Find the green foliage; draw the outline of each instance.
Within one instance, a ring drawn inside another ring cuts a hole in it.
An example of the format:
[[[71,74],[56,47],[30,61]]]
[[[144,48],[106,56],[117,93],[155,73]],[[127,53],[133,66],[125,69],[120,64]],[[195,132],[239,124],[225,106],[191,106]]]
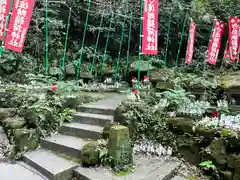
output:
[[[216,168],[214,164],[213,165],[212,161],[205,161],[203,162],[202,162],[198,165],[201,167],[207,168],[208,169],[212,169],[210,168],[215,169]]]
[[[167,128],[165,118],[165,112],[158,110],[155,109],[155,105],[157,105],[157,100],[158,98],[152,94],[150,94],[144,97],[141,97],[141,102],[136,102],[128,101],[128,100],[121,103],[117,109],[118,113],[122,115],[121,119],[124,119],[123,125],[125,125],[129,127],[131,136],[133,141],[137,141],[146,138],[153,141],[160,141],[163,145],[165,144],[167,145],[174,144],[174,141],[168,141],[173,139],[173,134],[168,131],[167,132]]]
[[[161,92],[162,98],[166,98],[168,100],[170,108],[171,107],[176,107],[180,106],[184,103],[190,102],[191,98],[192,99],[196,97],[194,96],[190,93],[185,91],[184,89],[179,89],[181,90],[174,90],[164,91],[162,94]]]
[[[16,137],[15,129],[21,129],[31,140],[31,136],[38,137],[45,137],[59,130],[63,123],[72,121],[72,114],[75,110],[70,106],[66,105],[66,101],[71,94],[71,98],[76,99],[75,103],[74,108],[78,105],[83,103],[87,103],[92,101],[95,99],[90,97],[85,94],[80,94],[73,86],[65,84],[60,84],[56,91],[51,91],[50,87],[33,88],[27,87],[10,87],[6,88],[6,92],[0,94],[0,100],[1,108],[10,108],[17,107],[17,112],[15,117],[11,117],[2,121],[12,146],[11,155],[9,155],[13,158],[20,158],[22,154],[27,151],[31,147],[38,145],[39,141],[38,138],[33,138],[29,143],[21,141],[21,138]],[[21,145],[16,145],[18,141]],[[26,138],[24,134],[25,140]],[[32,144],[31,142],[35,142]]]
[[[215,165],[214,165],[212,161],[208,160],[209,161],[204,161],[199,164],[199,166],[205,170],[206,171],[211,173],[212,177],[217,178],[215,179],[220,179],[219,172]]]
[[[193,0],[194,8],[194,10],[204,13],[208,13],[214,15],[223,20],[227,20],[228,16],[232,16],[239,15],[240,13],[240,8],[239,1],[237,0]]]
[[[31,121],[34,126],[40,131],[42,136],[50,135],[48,134],[55,131],[62,125],[62,124],[66,119],[66,117],[69,122],[69,116],[71,116],[71,111],[70,111],[66,109],[62,109],[62,106],[61,99],[57,98],[58,97],[54,97],[50,99],[41,99],[35,103],[31,105],[30,105],[26,103],[24,107],[23,107],[28,112],[27,115],[32,114],[32,116],[26,116],[27,120],[29,117],[29,121]]]
[[[37,59],[37,66],[35,70],[41,70],[44,66],[45,48],[46,50],[45,39],[45,20],[46,22],[45,15],[45,11],[44,4],[41,2],[36,2],[36,6],[34,9],[31,24],[28,33],[27,41],[25,45],[25,52],[29,53]],[[49,48],[49,55],[50,65],[54,66],[59,65],[59,61],[63,54],[63,48],[66,22],[63,21],[61,13],[61,8],[60,4],[51,3],[49,9],[48,16]]]
[[[28,82],[29,83],[33,85],[42,85],[44,84],[47,85],[45,84],[49,85],[53,84],[53,81],[54,83],[57,79],[53,77],[41,74],[40,73],[36,74],[28,73],[27,75],[26,73],[26,77]]]
[[[81,50],[81,45],[88,1],[76,0],[78,1],[68,1],[67,7],[62,3],[50,3],[48,15],[49,49],[49,72],[53,70],[56,74],[63,73],[60,69],[60,62],[63,55],[67,19],[70,6],[73,11],[71,18],[68,44],[66,54],[65,65],[73,65],[75,70],[79,59],[80,53],[83,52],[83,59],[81,72],[89,72],[93,58],[95,56],[96,72],[100,63],[104,62],[104,66],[113,69],[116,65],[124,16],[127,16],[125,25],[120,64],[120,73],[125,73],[128,39],[131,38],[131,43],[129,55],[133,56],[137,55],[139,48],[138,46],[139,42],[140,6],[139,1],[134,2],[130,1],[101,1],[97,0],[91,1],[87,30],[84,48]],[[213,68],[209,66],[204,67],[205,58],[213,21],[215,16],[225,21],[229,15],[240,15],[238,0],[231,1],[227,0],[223,1],[219,0],[183,0],[179,1],[175,0],[161,2],[159,6],[159,31],[158,35],[159,39],[159,54],[153,58],[153,66],[159,67],[163,67],[163,61],[166,57],[168,66],[174,66],[181,36],[183,36],[182,48],[180,50],[180,64],[183,65],[184,61],[188,36],[188,28],[192,17],[197,23],[197,35],[192,65],[183,67],[186,71],[197,72],[201,71],[205,68]],[[19,54],[11,51],[5,50],[3,56],[0,60],[0,75],[3,76],[19,72],[24,73],[31,73],[35,74],[44,73],[46,49],[45,25],[46,21],[45,16],[45,8],[43,2],[38,1],[35,6],[23,53]],[[132,25],[132,32],[130,38],[128,35],[130,23],[130,16],[131,12],[133,16]],[[95,47],[97,35],[99,31],[101,32],[98,47],[95,54]],[[104,52],[107,34],[110,32],[109,41],[106,52]],[[113,13],[113,19],[111,28],[109,27],[111,13]],[[186,27],[183,27],[184,17],[188,18]],[[102,26],[100,28],[100,21],[103,16]],[[183,28],[185,28],[185,33],[182,35]],[[226,38],[221,43],[225,44]],[[165,50],[168,42],[168,50]],[[221,61],[222,53],[219,58]],[[131,64],[132,58],[129,59]],[[105,53],[105,60],[103,58]],[[170,23],[170,29],[168,29]]]
[[[158,141],[164,144],[170,143],[174,146],[174,142],[169,142],[170,139],[173,139],[173,135],[168,131],[166,118],[170,116],[187,116],[191,118],[198,119],[211,108],[222,111],[227,112],[228,108],[223,105],[220,100],[217,105],[218,95],[218,89],[219,85],[217,80],[219,76],[212,76],[208,73],[202,74],[203,73],[196,74],[176,71],[172,69],[170,70],[166,70],[163,74],[154,73],[154,80],[158,81],[155,77],[160,77],[159,82],[161,85],[162,79],[167,79],[167,81],[173,84],[173,89],[164,90],[163,92],[155,92],[153,89],[146,93],[140,91],[140,97],[141,101],[137,102],[130,100],[123,101],[117,109],[117,113],[118,119],[123,119],[123,125],[129,126],[133,140],[140,140],[145,137],[151,140]],[[198,100],[197,97],[198,93],[194,92],[194,88],[201,91],[199,93],[204,95],[205,99]]]

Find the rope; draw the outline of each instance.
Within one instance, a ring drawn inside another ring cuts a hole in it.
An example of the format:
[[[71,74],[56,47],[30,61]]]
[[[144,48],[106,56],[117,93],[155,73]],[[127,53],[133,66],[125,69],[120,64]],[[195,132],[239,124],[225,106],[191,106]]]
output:
[[[168,51],[169,39],[169,35],[171,26],[172,16],[173,8],[171,8],[171,10],[169,20],[168,30],[167,37],[166,48],[164,60],[164,67],[167,67],[167,55]]]
[[[80,55],[77,68],[77,75],[76,79],[78,82],[80,75],[80,69],[82,61],[83,54],[84,48],[83,50],[84,46],[86,33],[88,21],[89,15],[89,13],[87,12],[85,23],[84,28],[84,30],[82,42]],[[88,3],[88,10],[90,9],[91,4],[91,0],[89,0]]]
[[[132,23],[132,19],[131,17],[129,24],[130,27],[129,27],[128,42],[127,53],[126,62],[126,66],[125,69],[126,67],[125,71],[126,73],[129,63],[129,54],[130,50],[131,38],[131,33]],[[132,13],[131,11],[131,15],[132,17]]]
[[[46,43],[46,47],[45,62],[45,73],[48,74],[48,70],[49,66],[48,68],[49,58],[49,47],[48,32],[48,0],[45,0],[45,11],[46,9],[45,16],[46,16],[45,19],[45,33]]]
[[[100,66],[100,70],[103,70],[104,63],[107,50],[109,40],[110,32],[111,27],[113,19],[113,14],[112,12],[109,26],[109,30],[107,36],[106,45],[105,46],[103,58]]]
[[[139,44],[139,48],[138,63],[138,89],[140,89],[140,71],[141,61],[140,63],[141,59],[141,57],[142,51],[141,53],[142,38],[142,32],[143,16],[143,0],[140,0],[140,13],[141,17],[140,22],[140,29]]]
[[[117,63],[116,67],[116,71],[114,80],[116,81],[117,77],[118,77],[119,65],[121,53],[122,47],[122,43],[124,35],[125,24],[126,22],[126,17],[124,17],[124,21],[122,25],[122,32],[121,36],[119,49]]]
[[[102,24],[103,22],[103,15],[102,15],[99,28],[96,42],[95,47],[94,53],[93,56],[92,64],[90,70],[91,74],[92,73],[95,66],[95,59],[98,46],[100,36]]]
[[[185,26],[187,18],[187,14],[186,13],[184,20],[184,22],[181,35],[181,39],[180,39],[178,51],[176,61],[176,67],[178,67],[179,61],[179,57],[182,43],[185,29]]]
[[[69,14],[67,24],[67,29],[65,41],[64,48],[64,53],[62,58],[61,65],[62,72],[64,72],[65,68],[65,60],[67,47],[68,39],[69,30],[70,26],[71,12],[71,7],[69,10]],[[60,80],[62,80],[62,74],[64,73],[61,73]]]
[[[10,9],[8,15],[6,19],[4,31],[4,35],[1,43],[0,52],[0,57],[1,59],[2,55],[4,47],[4,43],[6,36],[8,24],[12,13],[12,9],[14,1],[15,0],[11,0]]]

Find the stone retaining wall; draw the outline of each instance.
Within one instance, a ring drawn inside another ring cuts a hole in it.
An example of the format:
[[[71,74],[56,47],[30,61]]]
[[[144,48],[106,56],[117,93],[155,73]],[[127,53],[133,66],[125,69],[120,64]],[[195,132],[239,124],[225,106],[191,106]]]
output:
[[[240,142],[239,138],[240,136],[240,132],[235,132],[225,128],[213,129],[205,127],[194,127],[196,123],[192,119],[177,117],[175,118],[168,118],[167,122],[169,130],[176,134],[176,144],[178,153],[186,160],[191,163],[197,165],[201,162],[211,160],[220,172],[220,176],[224,179],[231,180],[240,180]]]

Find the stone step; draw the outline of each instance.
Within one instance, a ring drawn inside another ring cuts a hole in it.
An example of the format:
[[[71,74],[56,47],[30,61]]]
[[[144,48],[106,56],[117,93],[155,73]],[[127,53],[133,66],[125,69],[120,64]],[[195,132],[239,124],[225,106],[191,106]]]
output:
[[[102,167],[94,168],[89,168],[79,167],[74,170],[74,175],[75,173],[76,180],[141,180],[169,180],[173,177],[175,172],[179,167],[180,163],[172,160],[168,161],[163,160],[159,159],[155,159],[147,158],[148,157],[136,160],[136,167],[132,173],[127,174],[123,176],[116,176],[108,169]]]
[[[65,134],[63,135],[68,135],[76,137],[80,137],[84,139],[97,139],[101,138],[102,130],[103,132],[103,127],[91,125],[86,124],[82,124],[75,122],[71,122],[73,123],[64,123],[62,127],[60,129],[60,133]]]
[[[50,137],[43,139],[41,139],[41,147],[45,149],[46,149],[60,153],[62,153],[68,156],[79,158],[81,157],[81,150],[85,143],[87,142],[83,140],[83,139],[71,136],[68,136],[60,134],[57,134]]]
[[[27,164],[21,161],[20,161],[13,162],[0,162],[0,179],[3,180],[47,180],[48,178],[43,175],[35,169]]]
[[[77,166],[77,164],[70,161],[68,161],[48,151],[43,149],[37,149],[24,155],[23,158],[24,162],[31,166],[48,178],[50,179],[48,180],[71,180],[73,176],[73,171]]]
[[[171,179],[172,180],[188,180],[185,178],[180,176],[176,176]]]
[[[114,115],[114,112],[116,107],[107,106],[103,104],[104,105],[99,105],[89,104],[87,105],[81,105],[77,107],[77,111],[80,112],[90,113],[97,114],[110,115]]]
[[[111,115],[96,114],[88,113],[78,112],[73,114],[74,121],[79,122],[85,124],[96,125],[104,127],[104,125],[108,122],[113,122],[113,116]]]
[[[142,180],[151,180],[155,179],[162,180],[167,180],[171,179],[174,175],[175,171],[179,169],[180,163],[180,162],[173,160],[169,160],[171,161],[166,161],[162,164],[163,165],[159,167],[154,171],[147,176]]]

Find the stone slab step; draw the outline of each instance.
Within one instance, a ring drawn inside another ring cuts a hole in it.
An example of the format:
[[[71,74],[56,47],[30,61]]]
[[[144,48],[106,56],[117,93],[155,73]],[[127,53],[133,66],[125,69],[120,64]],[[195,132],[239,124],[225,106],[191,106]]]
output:
[[[65,134],[63,135],[68,135],[72,136],[79,137],[86,139],[97,139],[101,138],[102,130],[103,132],[103,127],[91,125],[86,124],[82,124],[75,122],[71,122],[73,123],[64,123],[62,127],[60,129],[60,133]]]
[[[77,107],[77,111],[80,112],[90,113],[97,114],[110,115],[114,115],[115,107],[107,106],[103,104],[103,105],[87,104],[85,105],[81,105]]]
[[[167,180],[171,179],[174,175],[175,171],[179,169],[180,163],[181,162],[171,161],[166,161],[162,166],[161,168],[157,168],[155,171],[150,174],[145,178],[142,180],[151,180],[155,179],[162,180]]]
[[[60,153],[62,153],[68,156],[79,158],[81,157],[81,150],[85,143],[86,143],[83,139],[71,136],[68,136],[60,134],[55,134],[57,135],[51,135],[53,136],[43,139],[41,139],[41,147],[48,150],[54,151]]]
[[[113,122],[113,116],[111,115],[96,114],[88,113],[78,112],[73,114],[74,121],[79,122],[85,124],[96,125],[105,127],[104,126],[105,124],[109,122]]]
[[[23,162],[19,161],[15,162],[17,163],[7,162],[0,162],[0,179],[3,180],[46,180],[49,178],[47,178],[33,168],[27,164]]]
[[[70,161],[68,161],[48,151],[43,149],[39,149],[31,152],[29,152],[23,156],[23,159],[26,163],[34,168],[45,176],[51,180],[71,180],[73,176],[73,171],[77,166],[77,164]]]
[[[74,170],[74,173],[77,180],[169,180],[173,177],[174,173],[179,167],[180,163],[176,161],[170,160],[171,161],[166,161],[159,158],[153,159],[145,157],[143,157],[136,160],[136,167],[132,173],[127,174],[124,176],[116,176],[108,169],[100,167],[98,168],[89,168],[79,167]]]

